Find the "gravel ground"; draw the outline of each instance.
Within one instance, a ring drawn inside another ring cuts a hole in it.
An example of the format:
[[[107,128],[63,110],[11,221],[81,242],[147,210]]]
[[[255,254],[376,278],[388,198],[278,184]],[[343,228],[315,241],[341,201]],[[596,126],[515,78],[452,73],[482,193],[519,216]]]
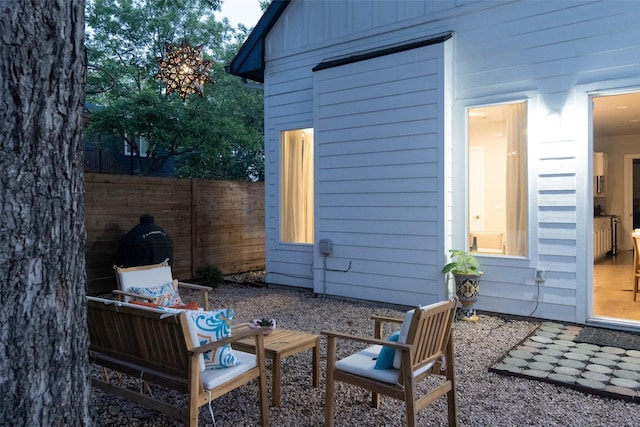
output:
[[[480,315],[479,323],[456,322],[454,327],[457,385],[458,421],[460,426],[640,426],[640,405],[585,394],[566,388],[539,382],[489,373],[488,368],[506,352],[536,328],[539,322],[509,319],[495,316]],[[268,288],[246,284],[260,280],[233,277],[236,283],[227,282],[210,294],[211,306],[215,308],[233,307],[235,313],[234,324],[265,316],[276,318],[279,327],[319,333],[323,330],[332,330],[361,335],[372,335],[373,326],[369,316],[376,314],[403,317],[405,307],[374,305],[331,298],[314,297],[312,291],[272,286]],[[270,408],[270,422],[272,426],[323,426],[323,414],[326,341],[321,338],[321,384],[317,389],[311,386],[311,350],[283,360],[282,397],[280,408]],[[335,426],[404,426],[403,407],[400,402],[383,397],[380,410],[369,407],[370,394],[354,387],[336,383]],[[171,426],[183,424],[162,414],[94,389],[93,400],[98,426]],[[256,381],[213,401],[212,406],[217,427],[259,425]],[[442,398],[418,414],[418,423],[422,426],[447,426],[446,401]],[[174,402],[185,401],[183,395],[153,385],[153,395]],[[213,422],[206,406],[200,409],[200,426],[212,426]],[[353,351],[355,347],[339,344],[339,358]],[[139,386],[137,379],[125,378],[123,382],[137,390]],[[199,296],[181,291],[184,300],[190,300]],[[268,369],[268,388],[272,378]],[[100,372],[96,367],[92,373],[98,376]]]

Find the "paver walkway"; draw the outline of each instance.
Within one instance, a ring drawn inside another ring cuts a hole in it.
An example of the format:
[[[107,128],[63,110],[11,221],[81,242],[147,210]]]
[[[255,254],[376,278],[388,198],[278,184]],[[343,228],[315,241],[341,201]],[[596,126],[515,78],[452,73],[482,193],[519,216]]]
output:
[[[546,321],[528,337],[488,369],[492,372],[538,380],[569,387],[585,392],[608,397],[640,402],[640,351],[613,347],[602,347],[591,344],[574,342],[582,326],[566,325]]]

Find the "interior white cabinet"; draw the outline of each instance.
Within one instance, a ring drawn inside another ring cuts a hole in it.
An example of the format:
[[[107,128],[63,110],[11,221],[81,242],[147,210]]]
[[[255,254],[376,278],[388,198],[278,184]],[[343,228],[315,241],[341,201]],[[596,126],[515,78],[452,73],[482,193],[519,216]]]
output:
[[[603,196],[606,194],[608,161],[607,154],[602,152],[594,152],[593,157],[593,165],[594,187],[594,194],[597,194],[599,196]]]
[[[610,217],[594,217],[594,231],[593,235],[594,249],[594,260],[604,257],[612,248],[611,221]]]

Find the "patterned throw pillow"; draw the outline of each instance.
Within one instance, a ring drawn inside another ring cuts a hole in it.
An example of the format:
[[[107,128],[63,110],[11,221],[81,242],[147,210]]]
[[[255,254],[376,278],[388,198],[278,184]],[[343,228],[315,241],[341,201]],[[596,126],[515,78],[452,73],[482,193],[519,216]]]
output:
[[[165,306],[184,305],[179,295],[177,288],[177,279],[173,279],[173,283],[168,283],[162,286],[150,287],[130,287],[128,291],[141,296],[154,298],[151,303]]]
[[[182,305],[181,304],[168,306],[161,306],[161,305],[145,301],[139,301],[133,300],[129,302],[135,305],[139,305],[152,308],[167,308],[181,310],[199,310],[196,300]]]
[[[231,335],[231,323],[234,313],[233,308],[210,311],[186,311],[189,324],[189,330],[193,341],[196,346],[214,342]],[[203,354],[204,362],[200,364],[201,371],[205,369],[216,369],[236,366],[241,362],[232,350],[231,345],[227,344],[212,351]]]

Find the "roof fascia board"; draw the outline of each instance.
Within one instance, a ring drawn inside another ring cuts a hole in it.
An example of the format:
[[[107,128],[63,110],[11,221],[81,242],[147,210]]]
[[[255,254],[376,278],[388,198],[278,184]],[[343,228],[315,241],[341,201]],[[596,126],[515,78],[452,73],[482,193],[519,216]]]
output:
[[[381,48],[372,50],[364,51],[324,61],[315,66],[312,71],[318,71],[375,58],[405,51],[435,44],[442,43],[451,38],[453,33],[451,31],[437,35],[432,35],[428,37],[392,45],[385,46]]]
[[[267,35],[290,2],[290,0],[273,0],[262,16],[229,65],[225,66],[225,70],[227,73],[264,83],[264,53],[265,39]]]

